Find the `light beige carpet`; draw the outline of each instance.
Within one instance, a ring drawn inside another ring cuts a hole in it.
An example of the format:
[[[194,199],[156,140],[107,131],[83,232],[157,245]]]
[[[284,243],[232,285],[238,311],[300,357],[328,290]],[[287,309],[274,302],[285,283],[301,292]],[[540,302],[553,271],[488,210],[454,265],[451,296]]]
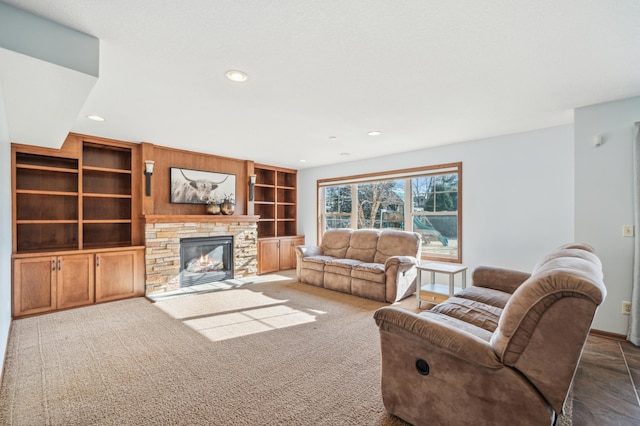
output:
[[[13,321],[0,398],[0,425],[252,425],[405,425],[402,421],[385,413],[380,396],[378,331],[372,316],[381,303],[290,281],[277,281],[247,285],[236,289],[169,299],[154,304],[142,298],[109,303]],[[411,297],[401,304],[412,310],[414,301]]]

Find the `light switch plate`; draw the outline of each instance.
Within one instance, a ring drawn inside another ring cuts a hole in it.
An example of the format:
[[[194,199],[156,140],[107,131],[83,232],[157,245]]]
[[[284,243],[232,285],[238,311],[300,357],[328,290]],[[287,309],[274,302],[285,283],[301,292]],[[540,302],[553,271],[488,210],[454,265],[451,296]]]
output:
[[[634,226],[632,225],[624,225],[623,228],[623,237],[634,237]]]

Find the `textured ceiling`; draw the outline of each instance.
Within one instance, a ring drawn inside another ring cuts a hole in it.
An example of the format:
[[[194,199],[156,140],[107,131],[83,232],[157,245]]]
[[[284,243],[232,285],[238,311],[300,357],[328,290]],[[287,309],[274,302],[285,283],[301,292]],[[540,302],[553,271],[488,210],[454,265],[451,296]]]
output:
[[[308,1],[292,0],[190,0],[184,1],[132,0],[13,0],[10,4],[100,39],[100,75],[71,131],[137,142],[146,142],[300,169],[474,139],[571,123],[575,107],[640,95],[640,0],[470,1],[412,0],[397,1],[375,0]],[[249,73],[249,80],[242,84],[229,82],[223,74],[233,68]],[[85,118],[92,113],[107,119],[99,124]],[[379,137],[366,136],[371,129],[383,132]]]

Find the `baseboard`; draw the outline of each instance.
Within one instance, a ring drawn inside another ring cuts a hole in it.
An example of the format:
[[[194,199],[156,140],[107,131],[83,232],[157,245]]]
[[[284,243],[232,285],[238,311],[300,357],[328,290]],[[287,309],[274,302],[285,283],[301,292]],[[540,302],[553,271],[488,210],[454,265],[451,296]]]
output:
[[[9,347],[9,338],[10,338],[13,325],[13,319],[10,319],[9,328],[7,336],[6,347],[5,345],[4,358],[3,356],[2,361],[0,364],[0,387],[2,384],[3,380],[4,368],[6,363]]]
[[[591,335],[604,338],[620,341],[626,341],[627,339],[625,335],[609,332],[600,330],[592,329],[591,329],[589,333]]]

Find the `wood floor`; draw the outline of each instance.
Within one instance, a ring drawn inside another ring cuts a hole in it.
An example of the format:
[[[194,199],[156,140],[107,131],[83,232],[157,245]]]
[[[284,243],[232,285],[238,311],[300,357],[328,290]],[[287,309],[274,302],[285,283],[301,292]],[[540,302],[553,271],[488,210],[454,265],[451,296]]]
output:
[[[573,426],[591,425],[595,426],[608,425],[640,425],[640,400],[637,396],[640,392],[640,348],[626,341],[618,341],[601,337],[590,335],[584,350],[574,381]]]

